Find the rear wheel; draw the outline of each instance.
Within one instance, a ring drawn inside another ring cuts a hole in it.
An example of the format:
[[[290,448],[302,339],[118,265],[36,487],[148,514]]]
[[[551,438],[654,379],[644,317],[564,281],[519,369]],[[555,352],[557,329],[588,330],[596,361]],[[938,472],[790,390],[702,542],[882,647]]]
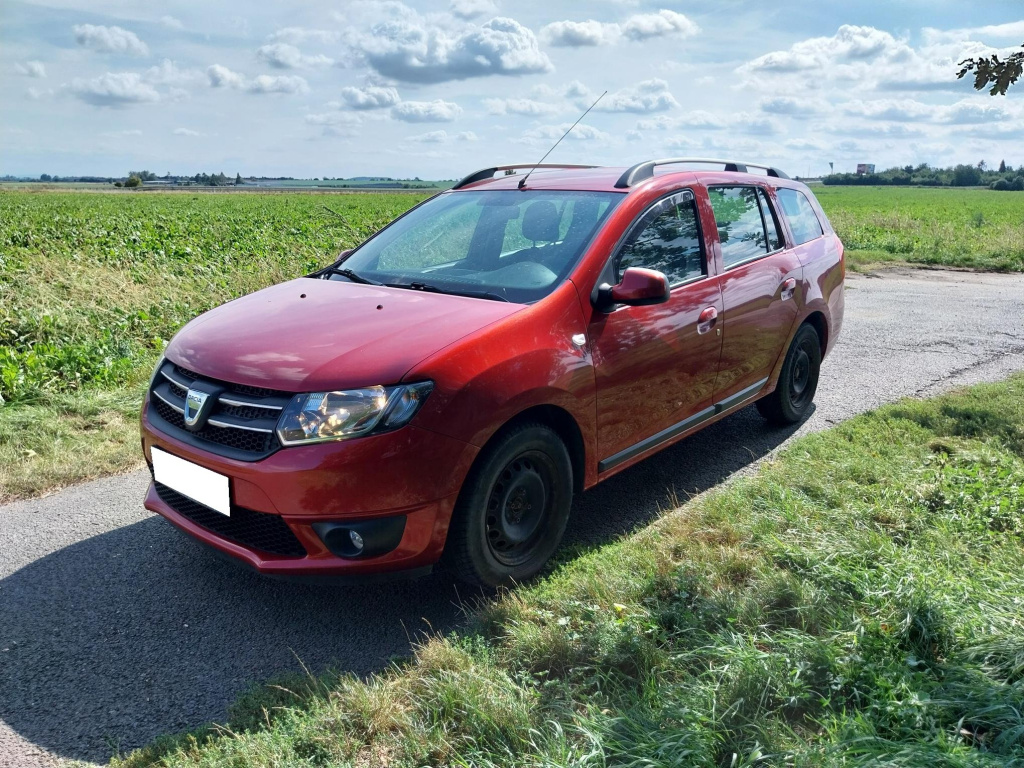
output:
[[[762,416],[775,425],[787,425],[799,422],[808,414],[817,388],[821,359],[820,339],[814,327],[805,323],[799,329],[788,350],[775,391],[757,402],[757,407]]]
[[[564,532],[571,506],[573,482],[571,461],[565,445],[551,429],[541,424],[529,423],[515,426],[487,447],[468,477],[454,511],[444,555],[448,567],[462,580],[475,585],[489,587],[507,586],[530,578],[540,570],[556,550]]]

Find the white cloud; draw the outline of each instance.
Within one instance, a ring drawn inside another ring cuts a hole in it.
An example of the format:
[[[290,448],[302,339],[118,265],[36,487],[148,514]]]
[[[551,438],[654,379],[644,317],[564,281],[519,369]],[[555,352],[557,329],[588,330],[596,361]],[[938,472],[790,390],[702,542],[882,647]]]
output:
[[[46,72],[45,65],[41,62],[36,60],[32,60],[22,63],[16,63],[15,68],[18,73],[34,78],[46,78]]]
[[[333,60],[323,55],[309,56],[303,55],[300,50],[291,44],[278,42],[264,45],[259,48],[256,53],[257,59],[273,67],[281,69],[288,69],[321,66],[329,66],[333,64]]]
[[[207,74],[210,86],[216,88],[230,88],[242,90],[255,94],[280,93],[290,94],[305,93],[309,90],[307,81],[299,76],[282,76],[259,75],[249,80],[243,75],[218,64],[214,64],[207,68]]]
[[[821,112],[823,108],[819,102],[811,100],[781,96],[762,99],[759,104],[761,111],[771,114],[801,117],[812,116]]]
[[[75,97],[94,106],[120,108],[134,104],[156,102],[160,100],[160,95],[153,85],[144,81],[140,74],[132,72],[109,73],[90,79],[76,78],[63,87]]]
[[[930,122],[936,117],[937,111],[935,107],[912,100],[879,99],[871,101],[853,101],[846,104],[844,110],[847,114],[871,119],[898,122]]]
[[[457,104],[439,99],[431,101],[408,101],[399,103],[392,108],[391,115],[398,120],[417,123],[428,122],[453,122],[462,112],[462,108]]]
[[[614,112],[648,113],[668,110],[680,106],[669,90],[668,83],[664,80],[655,78],[650,80],[643,81],[632,87],[623,89],[607,96],[598,103],[595,109],[599,111]]]
[[[173,134],[177,136],[192,137],[197,137],[203,135],[199,132],[191,129],[183,128],[177,128],[173,130]]]
[[[117,26],[97,26],[89,24],[75,25],[72,29],[76,42],[80,45],[101,53],[107,53],[128,54],[138,56],[149,56],[148,46],[137,37],[134,33]]]
[[[553,22],[542,28],[541,35],[544,40],[554,46],[567,47],[577,47],[605,45],[614,43],[620,35],[620,29],[618,24],[601,22],[593,20],[581,21],[566,21]]]
[[[536,116],[552,114],[558,112],[561,108],[556,105],[525,98],[511,98],[505,99],[489,98],[483,100],[489,113],[494,115],[513,114]]]
[[[54,93],[53,89],[41,89],[33,87],[26,88],[26,93],[30,100],[37,101],[52,96]]]
[[[219,64],[215,64],[208,67],[207,72],[208,77],[211,87],[219,87],[240,88],[244,85],[244,80],[243,76]]]
[[[834,71],[837,66],[853,64],[877,65],[883,62],[891,63],[906,60],[912,56],[912,51],[906,42],[897,39],[887,32],[869,26],[842,25],[834,36],[813,38],[796,43],[789,50],[772,52],[757,58],[740,68],[743,73],[790,73],[814,70]]]
[[[1024,20],[1001,24],[946,30],[942,30],[934,28],[925,28],[922,32],[924,39],[929,43],[954,42],[968,40],[994,39],[1018,41],[1024,39]]]
[[[475,142],[479,140],[479,138],[474,132],[470,131],[464,131],[457,133],[454,137],[456,141],[465,142]]]
[[[557,140],[569,129],[572,123],[564,123],[559,125],[545,125],[524,131],[522,138],[528,142],[548,142]],[[584,123],[580,123],[566,137],[566,141],[599,141],[606,142],[611,139],[611,135]]]
[[[478,27],[474,27],[452,34],[444,28],[418,19],[401,18],[375,25],[370,33],[357,37],[356,46],[368,65],[382,75],[402,82],[435,83],[492,75],[518,75],[551,71],[553,67],[547,55],[542,52],[532,31],[510,18],[495,18]]]
[[[638,14],[629,18],[622,26],[622,34],[629,39],[638,41],[660,36],[673,35],[684,37],[696,35],[700,30],[697,24],[684,15],[670,10],[661,10],[656,13],[648,14]]]
[[[445,143],[448,141],[449,137],[446,131],[442,130],[438,130],[414,136],[406,137],[408,141],[419,143]]]
[[[246,91],[257,94],[268,93],[283,93],[288,94],[305,93],[309,90],[307,81],[303,78],[298,76],[281,76],[259,75],[248,82],[245,87]]]
[[[139,129],[124,129],[126,130],[109,131],[103,132],[101,135],[105,137],[113,138],[126,137],[141,136],[143,135],[143,131]]]
[[[363,88],[351,87],[346,87],[341,90],[342,99],[349,108],[359,110],[379,109],[393,106],[401,101],[397,90],[393,87],[369,86]]]
[[[309,41],[327,44],[337,42],[341,37],[341,33],[332,30],[312,29],[292,26],[279,29],[267,37],[270,42],[283,42],[297,44]]]
[[[157,85],[182,86],[200,82],[203,78],[202,72],[194,69],[180,69],[172,60],[164,59],[161,63],[146,70],[143,77],[147,82]]]
[[[169,29],[180,31],[184,29],[184,24],[178,19],[169,15],[162,15],[159,21],[161,25]]]
[[[680,128],[684,128],[706,130],[721,130],[728,127],[728,122],[721,117],[707,111],[701,110],[686,111],[686,114],[674,121],[674,126]]]
[[[469,19],[486,15],[495,15],[498,11],[497,4],[492,0],[453,0],[450,4],[450,12],[454,15],[462,19]]]

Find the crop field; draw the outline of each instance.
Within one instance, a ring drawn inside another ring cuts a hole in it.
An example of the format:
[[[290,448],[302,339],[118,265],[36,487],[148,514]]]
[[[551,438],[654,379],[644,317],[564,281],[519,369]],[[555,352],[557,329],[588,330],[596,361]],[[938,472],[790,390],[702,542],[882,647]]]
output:
[[[138,462],[136,418],[142,390],[160,349],[181,325],[212,306],[328,264],[340,250],[354,245],[424,197],[426,193],[310,194],[299,193],[235,194],[50,192],[0,190],[0,501],[132,467]],[[815,191],[848,248],[853,269],[894,262],[1024,271],[1024,193],[977,190],[819,187]]]

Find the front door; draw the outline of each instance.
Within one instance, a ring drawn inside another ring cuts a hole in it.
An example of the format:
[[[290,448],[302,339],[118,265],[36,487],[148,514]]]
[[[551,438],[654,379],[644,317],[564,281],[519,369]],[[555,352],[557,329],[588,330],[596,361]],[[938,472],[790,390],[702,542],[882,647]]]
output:
[[[667,303],[647,306],[619,306],[606,313],[594,313],[588,333],[596,373],[599,471],[606,471],[666,441],[699,422],[711,408],[722,340],[717,319],[723,309],[718,279],[710,268],[692,191],[681,190],[659,200],[637,219],[611,261],[609,281],[617,282],[627,267],[643,267],[660,271],[668,277],[672,292]]]

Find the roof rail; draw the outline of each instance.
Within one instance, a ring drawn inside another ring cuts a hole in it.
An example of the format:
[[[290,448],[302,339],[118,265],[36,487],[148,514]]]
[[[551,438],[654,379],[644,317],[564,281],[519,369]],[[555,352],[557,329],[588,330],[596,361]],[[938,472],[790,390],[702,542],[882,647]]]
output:
[[[505,165],[482,169],[465,177],[453,186],[452,189],[459,189],[470,184],[492,178],[497,171],[514,170],[530,168],[540,168],[583,169],[594,168],[599,166],[589,165],[561,164],[543,164],[539,165],[527,163],[528,164],[521,164]]]
[[[785,179],[790,178],[785,173],[775,167],[751,163],[739,163],[727,160],[704,158],[684,158],[668,158],[645,161],[637,164],[626,170],[615,184],[615,188],[627,188],[653,176],[655,168],[662,165],[686,163],[720,165],[724,166],[724,171],[746,173],[748,167],[757,168],[765,170],[768,176]]]

